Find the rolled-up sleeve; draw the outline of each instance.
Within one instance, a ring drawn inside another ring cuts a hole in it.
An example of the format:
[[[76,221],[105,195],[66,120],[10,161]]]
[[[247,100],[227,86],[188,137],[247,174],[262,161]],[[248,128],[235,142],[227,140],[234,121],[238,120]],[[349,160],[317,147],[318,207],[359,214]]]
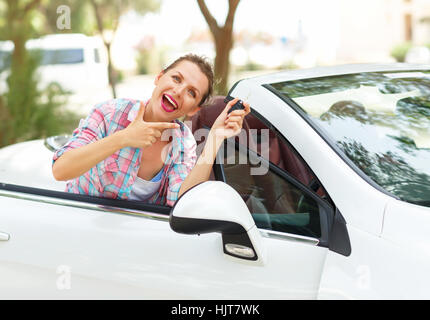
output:
[[[73,132],[71,139],[62,147],[55,152],[53,156],[53,160],[52,164],[63,154],[68,151],[72,149],[78,148],[85,145],[98,140],[102,138],[106,135],[107,128],[107,111],[105,107],[105,104],[101,103],[101,104],[96,105],[85,119],[81,119],[78,127]]]

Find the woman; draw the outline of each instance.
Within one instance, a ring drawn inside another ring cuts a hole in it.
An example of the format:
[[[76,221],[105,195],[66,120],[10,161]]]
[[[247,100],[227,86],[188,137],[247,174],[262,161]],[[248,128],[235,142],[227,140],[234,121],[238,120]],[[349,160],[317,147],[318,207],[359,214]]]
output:
[[[237,99],[231,100],[215,121],[208,135],[205,146],[199,158],[196,157],[196,142],[189,128],[177,119],[186,115],[193,116],[212,95],[213,75],[211,66],[201,57],[190,54],[178,59],[157,75],[154,82],[155,86],[150,99],[145,102],[127,99],[117,99],[96,105],[89,115],[73,133],[71,140],[54,154],[52,171],[56,180],[67,181],[67,192],[114,198],[138,200],[172,206],[180,195],[195,185],[208,180],[216,154],[225,139],[238,134],[242,127],[243,119],[250,111],[249,104],[244,103],[245,110],[236,110],[226,114]]]

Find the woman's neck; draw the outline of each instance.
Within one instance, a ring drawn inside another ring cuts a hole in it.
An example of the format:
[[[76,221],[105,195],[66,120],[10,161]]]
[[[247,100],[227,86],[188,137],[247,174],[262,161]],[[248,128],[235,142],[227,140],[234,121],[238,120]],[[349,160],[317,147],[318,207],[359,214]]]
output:
[[[157,122],[158,120],[154,118],[153,111],[153,106],[151,102],[151,100],[149,100],[146,105],[145,108],[145,112],[143,118],[144,121],[149,122]]]

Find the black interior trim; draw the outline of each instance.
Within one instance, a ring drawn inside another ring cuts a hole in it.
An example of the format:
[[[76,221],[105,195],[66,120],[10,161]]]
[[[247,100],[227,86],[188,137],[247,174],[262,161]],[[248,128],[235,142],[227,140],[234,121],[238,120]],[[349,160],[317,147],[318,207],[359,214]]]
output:
[[[352,250],[349,236],[348,231],[346,226],[346,222],[344,218],[338,209],[336,209],[335,216],[332,228],[330,233],[329,240],[329,249],[334,252],[341,254],[345,256],[350,256]]]
[[[145,203],[139,201],[116,199],[105,198],[65,192],[50,190],[4,183],[0,183],[0,190],[29,194],[60,199],[76,201],[113,207],[151,212],[165,215],[169,215],[171,207],[167,206]]]

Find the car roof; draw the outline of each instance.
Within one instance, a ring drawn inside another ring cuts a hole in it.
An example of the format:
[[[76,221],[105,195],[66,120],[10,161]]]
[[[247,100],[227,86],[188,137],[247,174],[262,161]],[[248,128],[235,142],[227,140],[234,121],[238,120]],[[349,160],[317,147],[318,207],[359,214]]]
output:
[[[37,39],[31,39],[26,42],[26,46],[28,49],[33,48],[50,49],[73,48],[95,47],[99,47],[103,46],[101,38],[96,36],[92,37],[87,36],[83,34],[54,34],[50,35],[47,35]],[[8,51],[12,51],[14,47],[13,41],[8,40],[6,41],[0,41],[0,50]]]
[[[430,65],[426,64],[391,63],[387,64],[382,64],[370,63],[368,64],[349,64],[330,66],[312,67],[314,68],[285,70],[284,71],[257,76],[245,79],[244,80],[252,82],[253,84],[260,85],[280,82],[311,78],[351,74],[366,72],[377,72],[400,71],[423,71],[427,70],[430,71]]]

